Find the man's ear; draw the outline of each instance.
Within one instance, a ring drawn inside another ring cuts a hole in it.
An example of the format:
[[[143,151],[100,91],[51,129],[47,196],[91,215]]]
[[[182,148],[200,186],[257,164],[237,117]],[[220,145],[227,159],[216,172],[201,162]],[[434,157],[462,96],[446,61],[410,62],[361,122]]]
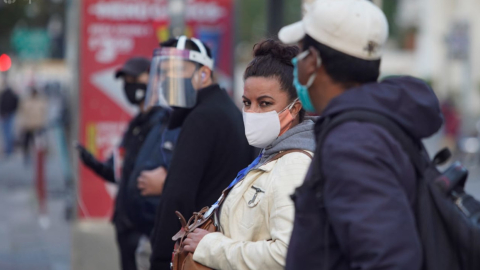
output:
[[[314,47],[310,46],[308,50],[310,52],[306,59],[305,59],[308,65],[308,66],[312,66],[314,70],[318,70],[319,65],[319,61],[320,57],[318,52]]]
[[[317,72],[318,72],[318,61],[317,63],[318,52],[317,50],[310,46],[308,50],[309,50],[309,54],[302,60],[298,64],[299,73],[299,77],[300,83],[306,85],[311,75]]]
[[[201,83],[204,84],[208,82],[210,80],[211,76],[211,70],[208,68],[204,66],[199,70],[200,74]]]

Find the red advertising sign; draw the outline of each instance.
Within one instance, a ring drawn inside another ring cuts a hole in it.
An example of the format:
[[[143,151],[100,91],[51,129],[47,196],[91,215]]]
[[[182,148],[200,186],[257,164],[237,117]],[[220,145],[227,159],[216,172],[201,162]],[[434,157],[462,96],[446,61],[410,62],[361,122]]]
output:
[[[213,57],[215,60],[215,68],[216,78],[219,84],[231,93],[232,89],[233,63],[233,0],[186,0],[185,19],[186,28],[184,35],[197,37],[208,45],[212,50]],[[159,41],[163,41],[167,40],[169,36],[168,32],[169,18],[167,12],[156,18],[154,24],[157,37]],[[168,7],[168,1],[161,1],[161,6],[166,10]]]
[[[168,39],[168,0],[82,0],[81,4],[82,14],[80,61],[81,118],[79,140],[100,160],[105,160],[113,154],[120,141],[128,122],[136,112],[123,95],[121,80],[115,80],[114,73],[126,60],[133,56],[145,56],[150,58],[154,48],[158,47],[158,42]],[[207,43],[212,48],[216,64],[217,81],[225,88],[231,92],[232,82],[233,53],[232,48],[233,0],[186,0],[186,34],[190,36],[194,35]],[[80,166],[80,175],[79,212],[80,218],[107,218],[112,214],[115,185],[107,184],[84,166]]]

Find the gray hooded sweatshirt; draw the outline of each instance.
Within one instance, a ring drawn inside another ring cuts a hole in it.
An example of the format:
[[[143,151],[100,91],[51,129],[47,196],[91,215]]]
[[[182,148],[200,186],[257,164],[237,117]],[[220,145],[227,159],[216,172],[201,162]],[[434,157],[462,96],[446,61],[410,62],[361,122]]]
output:
[[[274,142],[262,150],[263,155],[259,163],[255,168],[257,168],[263,165],[271,158],[281,151],[296,149],[306,150],[312,152],[314,152],[316,146],[315,141],[314,126],[319,117],[310,117],[306,116],[304,121],[295,126],[287,131],[281,136],[277,138]]]

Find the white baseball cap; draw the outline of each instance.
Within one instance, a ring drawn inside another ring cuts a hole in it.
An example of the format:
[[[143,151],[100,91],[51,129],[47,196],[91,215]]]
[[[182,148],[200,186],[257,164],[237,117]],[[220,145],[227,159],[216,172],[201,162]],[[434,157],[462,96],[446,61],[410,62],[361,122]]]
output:
[[[283,27],[278,34],[280,40],[286,44],[292,44],[300,42],[307,34],[316,41],[341,52],[365,60],[377,60],[381,58],[384,46],[388,36],[388,22],[383,12],[376,5],[369,1],[365,0],[318,0],[310,4],[306,4],[305,8],[306,12],[302,20],[293,24]]]

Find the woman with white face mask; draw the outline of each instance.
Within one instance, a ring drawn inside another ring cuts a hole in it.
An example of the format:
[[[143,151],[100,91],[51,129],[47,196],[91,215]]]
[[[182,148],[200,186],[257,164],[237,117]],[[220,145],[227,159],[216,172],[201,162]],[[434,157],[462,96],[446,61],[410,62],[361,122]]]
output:
[[[211,233],[197,228],[183,243],[184,250],[194,253],[192,258],[197,262],[214,269],[283,269],[294,218],[294,205],[290,196],[303,181],[311,161],[312,153],[315,148],[314,129],[314,118],[306,117],[302,105],[298,100],[296,91],[293,85],[293,67],[290,60],[298,54],[298,47],[286,46],[274,40],[267,40],[257,44],[254,48],[254,58],[246,69],[244,76],[243,113],[246,137],[251,145],[262,149],[261,153],[250,166],[241,171],[229,187],[227,196],[223,203],[213,205],[219,222],[220,232]]]

